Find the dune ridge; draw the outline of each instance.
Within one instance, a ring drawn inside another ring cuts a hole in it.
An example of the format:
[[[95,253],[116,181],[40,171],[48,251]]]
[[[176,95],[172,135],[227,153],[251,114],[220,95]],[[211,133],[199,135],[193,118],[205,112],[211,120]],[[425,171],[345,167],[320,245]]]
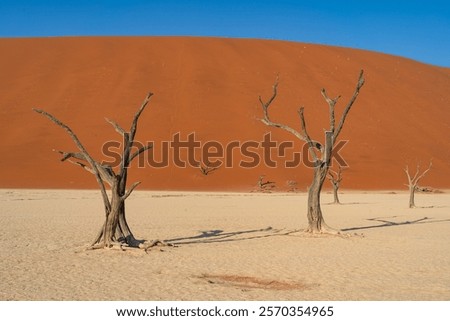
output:
[[[293,141],[298,151],[303,145],[282,131],[267,127],[258,120],[263,115],[257,97],[269,98],[277,74],[280,79],[278,97],[271,109],[272,119],[299,127],[296,109],[305,105],[305,115],[311,136],[321,142],[328,120],[327,106],[320,94],[321,88],[326,88],[330,96],[343,95],[336,111],[338,116],[351,95],[360,69],[365,69],[366,83],[348,118],[340,139],[349,141],[340,153],[350,167],[344,172],[343,189],[402,189],[407,180],[402,168],[407,164],[414,168],[418,161],[424,166],[433,158],[433,169],[422,181],[422,185],[437,188],[450,188],[450,90],[450,70],[399,57],[355,49],[279,41],[239,39],[178,37],[72,37],[64,38],[0,39],[0,146],[3,150],[0,165],[0,188],[96,188],[95,178],[72,165],[59,162],[59,156],[52,149],[75,151],[73,143],[63,131],[33,112],[32,107],[45,109],[70,125],[91,153],[99,159],[102,155],[101,147],[105,141],[121,139],[103,119],[107,116],[126,127],[148,90],[154,93],[148,109],[141,118],[137,138],[140,142],[155,141],[155,159],[161,160],[161,141],[170,141],[177,132],[183,140],[192,132],[200,142],[217,141],[225,145],[231,142],[262,141],[265,133],[270,132],[275,142]],[[239,161],[249,159],[233,151],[234,160],[231,168],[222,167],[208,175],[203,175],[197,167],[178,168],[172,164],[165,168],[152,168],[148,165],[131,170],[130,181],[142,180],[142,189],[169,190],[199,190],[248,191],[254,189],[259,176],[263,174],[281,191],[288,190],[287,181],[296,181],[299,189],[307,188],[313,172],[303,165],[297,168],[269,168],[263,164],[251,169],[237,167]]]

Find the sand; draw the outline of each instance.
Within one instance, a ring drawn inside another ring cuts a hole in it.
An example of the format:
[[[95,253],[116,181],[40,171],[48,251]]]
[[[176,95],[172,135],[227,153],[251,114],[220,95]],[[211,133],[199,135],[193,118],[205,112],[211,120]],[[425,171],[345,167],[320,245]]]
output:
[[[217,141],[225,145],[233,141],[250,141],[261,142],[266,132],[272,132],[274,140],[279,144],[287,140],[295,142],[295,151],[301,151],[301,144],[284,132],[264,125],[258,120],[263,116],[258,96],[269,99],[277,73],[280,78],[278,96],[271,109],[273,119],[299,129],[297,109],[304,105],[308,130],[313,139],[324,141],[323,129],[328,127],[328,107],[319,92],[324,86],[331,97],[343,95],[336,107],[337,119],[352,94],[360,68],[365,70],[366,83],[350,113],[339,139],[350,141],[340,152],[350,167],[344,175],[343,188],[362,190],[402,189],[406,179],[403,169],[407,164],[414,168],[417,162],[425,166],[433,158],[433,169],[420,184],[437,188],[450,188],[450,107],[450,69],[425,64],[399,57],[361,50],[281,41],[183,37],[72,37],[60,38],[0,39],[0,148],[3,152],[0,161],[0,188],[96,188],[95,180],[80,170],[59,162],[59,157],[51,149],[74,150],[74,144],[62,130],[31,111],[33,107],[45,109],[70,125],[89,151],[98,159],[111,160],[101,154],[101,146],[108,140],[120,141],[120,137],[103,118],[107,116],[127,128],[133,115],[149,90],[155,94],[141,119],[136,139],[142,143],[155,141],[155,160],[161,161],[161,141],[169,141],[179,131],[182,140],[194,132],[199,142]],[[143,189],[160,190],[233,191],[249,192],[262,174],[276,183],[279,191],[286,191],[288,180],[294,180],[303,191],[311,182],[311,170],[302,166],[290,169],[283,165],[288,158],[280,157],[277,168],[268,168],[263,163],[252,169],[240,168],[236,163],[247,158],[235,152],[233,168],[222,167],[212,175],[204,177],[196,167],[178,168],[171,162],[167,168],[155,169],[149,166],[131,171],[131,180],[141,180]],[[197,151],[196,160],[202,159]]]
[[[127,202],[128,219],[137,237],[166,240],[178,246],[153,248],[150,252],[109,250],[84,251],[84,247],[92,240],[102,222],[102,204],[97,191],[85,190],[0,190],[0,223],[2,230],[0,237],[0,276],[1,281],[0,300],[450,300],[450,194],[417,194],[415,209],[407,209],[408,195],[402,192],[342,192],[341,197],[342,205],[332,205],[332,194],[323,193],[323,210],[327,224],[355,235],[348,237],[314,237],[295,231],[306,226],[306,194],[213,193],[136,191]]]

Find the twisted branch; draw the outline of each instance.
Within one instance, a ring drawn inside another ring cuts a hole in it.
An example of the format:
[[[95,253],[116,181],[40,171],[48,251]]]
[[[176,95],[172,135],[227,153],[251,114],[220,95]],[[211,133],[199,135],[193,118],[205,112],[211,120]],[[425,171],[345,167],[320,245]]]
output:
[[[286,125],[274,122],[271,121],[269,115],[268,110],[270,106],[276,97],[277,96],[278,78],[277,76],[277,78],[272,88],[273,88],[273,93],[272,95],[267,102],[264,102],[261,97],[262,96],[259,96],[259,100],[263,109],[264,117],[264,118],[260,120],[266,125],[274,127],[280,128],[292,134],[297,137],[297,138],[306,142],[307,138],[299,132],[296,130]]]
[[[70,127],[65,124],[49,113],[43,110],[33,108],[33,112],[34,111],[44,116],[57,125],[65,130],[69,135],[72,139],[79,150],[80,150],[81,154],[77,153],[69,153],[63,154],[63,160],[67,159],[75,156],[80,157],[88,162],[100,187],[105,209],[105,213],[107,214],[110,212],[111,206],[109,199],[106,192],[105,186],[100,174],[99,169],[100,166],[90,155]]]
[[[134,158],[138,156],[142,153],[148,150],[153,148],[153,144],[151,143],[150,143],[146,146],[141,147],[138,151],[137,151],[131,155],[130,154],[128,163],[131,163]]]
[[[111,124],[116,131],[120,134],[123,135],[125,134],[125,130],[119,125],[114,121],[107,118],[105,118],[106,121]]]

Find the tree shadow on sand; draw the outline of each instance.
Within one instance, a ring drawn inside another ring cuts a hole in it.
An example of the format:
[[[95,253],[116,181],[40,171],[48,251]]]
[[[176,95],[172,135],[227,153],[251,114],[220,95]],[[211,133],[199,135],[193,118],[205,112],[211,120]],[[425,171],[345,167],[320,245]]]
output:
[[[373,221],[383,223],[381,224],[373,225],[356,227],[346,228],[342,229],[343,232],[359,230],[366,229],[379,228],[397,226],[417,224],[424,224],[444,222],[450,221],[450,219],[444,219],[438,220],[431,218],[425,217],[418,219],[410,221],[410,220],[400,222],[396,222],[392,220],[387,220],[390,219],[395,218],[398,216],[394,216],[385,218],[382,217],[366,219],[369,221]]]
[[[211,243],[230,242],[263,238],[288,235],[295,232],[298,232],[298,230],[275,229],[271,227],[260,229],[246,230],[240,231],[226,232],[223,230],[214,230],[200,231],[200,234],[192,236],[176,238],[167,240],[165,242],[176,245],[182,245],[203,243]]]
[[[364,205],[373,204],[375,203],[367,202],[342,202],[338,203],[332,202],[328,202],[321,205],[334,205],[338,206],[353,205]]]
[[[450,206],[439,206],[432,205],[428,206],[415,206],[411,209],[423,209],[438,208],[447,208]]]

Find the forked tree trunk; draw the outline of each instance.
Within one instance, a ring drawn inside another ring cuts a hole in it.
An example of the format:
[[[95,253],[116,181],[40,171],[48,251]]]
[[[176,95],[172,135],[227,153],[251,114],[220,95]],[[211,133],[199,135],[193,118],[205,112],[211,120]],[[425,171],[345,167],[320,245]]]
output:
[[[93,244],[102,243],[104,247],[109,247],[117,243],[123,243],[133,247],[138,247],[141,242],[135,239],[128,225],[125,215],[125,201],[122,197],[126,194],[120,192],[120,186],[117,182],[111,186],[111,210],[106,214],[104,223],[102,229]]]
[[[118,194],[113,194],[111,200],[111,211],[106,217],[101,229],[92,244],[101,244],[104,246],[108,247],[116,243],[121,243],[126,244],[131,247],[138,247],[143,242],[136,239],[131,231],[126,219],[125,212],[125,201],[121,200]]]

